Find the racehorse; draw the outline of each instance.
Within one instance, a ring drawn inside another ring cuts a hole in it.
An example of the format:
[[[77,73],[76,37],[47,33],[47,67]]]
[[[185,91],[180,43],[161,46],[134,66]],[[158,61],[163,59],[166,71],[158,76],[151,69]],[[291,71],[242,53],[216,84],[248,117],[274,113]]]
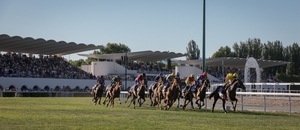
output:
[[[106,107],[108,107],[109,103],[113,108],[114,106],[114,99],[120,97],[121,88],[121,84],[122,82],[120,81],[118,82],[117,82],[114,88],[112,89],[114,90],[110,90],[113,88],[109,85],[110,86],[107,86],[105,99],[103,103],[104,104],[106,103],[106,99],[108,98],[108,102]],[[121,104],[120,100],[119,103]]]
[[[246,89],[243,83],[240,79],[234,79],[230,85],[227,89],[223,94],[226,94],[226,97],[228,97],[228,99],[231,103],[235,112],[236,109],[236,105],[238,100],[236,97],[236,90],[237,88],[241,88],[243,91],[246,90]],[[222,99],[223,96],[219,94],[219,90],[224,87],[222,86],[218,86],[216,90],[210,94],[209,98],[210,100],[213,96],[214,98],[213,106],[212,108],[212,112],[214,112],[214,108],[216,103],[218,99],[221,99],[223,103],[222,106],[225,113],[227,113],[226,108],[225,110],[225,105],[226,101],[223,97]],[[235,104],[233,103],[235,100]]]
[[[149,86],[148,90],[150,101],[150,106],[154,106],[158,103],[156,102],[155,101],[155,95],[154,97],[156,89],[160,84],[162,81],[162,80],[160,77],[158,81],[153,83]]]
[[[155,82],[151,84],[148,89],[149,96],[150,102],[150,106],[153,106],[154,104],[153,97],[154,99],[154,89],[156,88],[158,83]]]
[[[210,88],[210,82],[207,78],[206,80],[202,81],[202,85],[200,87],[196,87],[198,88],[196,94],[195,99],[196,97],[196,102],[195,102],[198,106],[198,107],[200,110],[203,105],[204,107],[204,100],[206,96],[206,92],[207,88]],[[199,102],[200,100],[200,104]],[[201,103],[202,101],[202,105]]]
[[[182,95],[182,96],[184,100],[184,105],[182,106],[183,108],[184,111],[186,107],[190,102],[191,104],[192,111],[193,110],[195,110],[193,104],[193,92],[191,91],[192,87],[193,86],[185,86],[190,88],[187,88],[186,92],[187,93]]]
[[[170,109],[170,108],[177,99],[178,101],[177,109],[178,108],[179,108],[180,93],[181,89],[180,82],[180,78],[175,77],[171,83],[170,87],[166,90],[165,103],[166,104],[165,107],[166,110]]]
[[[165,84],[163,82],[159,82],[161,83],[158,83],[156,88],[154,90],[154,96],[153,101],[155,106],[157,103],[158,106],[156,107],[162,109],[161,102],[162,99],[164,99],[162,90]]]
[[[101,99],[104,89],[103,91],[104,87],[104,86],[100,84],[96,84],[92,87],[94,88],[95,87],[97,88],[92,90],[93,92],[92,91],[93,96],[93,100],[91,101],[94,101],[95,106],[96,105],[98,100],[98,104],[102,105],[101,104],[100,101],[101,103]]]
[[[131,89],[129,89],[127,98],[125,102],[126,103],[131,95],[132,98],[130,104],[128,106],[129,108],[132,102],[134,106],[134,110],[135,108],[135,102],[137,98],[140,108],[141,106],[145,101],[145,90],[147,86],[146,83],[147,82],[145,78],[138,87],[136,92],[136,96],[134,93],[135,89],[135,85],[132,86]]]

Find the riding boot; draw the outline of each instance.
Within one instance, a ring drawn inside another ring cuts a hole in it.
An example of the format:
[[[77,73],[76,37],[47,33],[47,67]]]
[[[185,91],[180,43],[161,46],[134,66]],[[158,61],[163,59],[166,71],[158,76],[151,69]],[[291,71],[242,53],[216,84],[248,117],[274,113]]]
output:
[[[135,86],[133,91],[135,96],[137,96],[137,86],[139,85],[137,85]]]
[[[114,85],[112,85],[110,91],[111,94],[114,88]]]

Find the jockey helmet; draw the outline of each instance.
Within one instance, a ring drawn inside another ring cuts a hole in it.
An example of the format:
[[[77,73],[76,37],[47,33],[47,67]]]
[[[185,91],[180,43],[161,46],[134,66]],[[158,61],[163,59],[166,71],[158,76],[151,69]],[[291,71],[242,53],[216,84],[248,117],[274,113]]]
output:
[[[232,76],[234,77],[232,78],[238,78],[238,74],[236,73],[235,72]]]
[[[175,74],[173,73],[171,73],[170,76],[175,76]]]
[[[146,77],[146,75],[147,74],[143,73],[143,77]]]
[[[163,73],[161,72],[158,74],[161,76],[163,76]]]
[[[100,78],[104,78],[103,74],[102,76],[101,74]]]
[[[178,71],[176,75],[179,77],[180,77],[180,73]]]
[[[201,74],[198,74],[197,77],[197,79],[201,77]]]
[[[189,75],[194,78],[194,74]]]
[[[232,76],[232,73],[228,73],[227,76],[230,77]]]
[[[203,72],[203,75],[207,77],[207,72]]]
[[[118,75],[117,74],[116,78],[120,79],[120,76]]]

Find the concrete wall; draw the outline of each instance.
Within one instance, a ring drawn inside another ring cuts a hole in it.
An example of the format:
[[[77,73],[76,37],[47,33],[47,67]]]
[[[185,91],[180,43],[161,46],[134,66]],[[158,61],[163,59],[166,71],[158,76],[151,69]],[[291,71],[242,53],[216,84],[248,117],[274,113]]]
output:
[[[195,75],[195,79],[196,78],[198,74],[202,74],[203,71],[200,69],[196,67],[192,66],[176,66],[175,68],[175,72],[180,72],[181,77],[187,77],[191,74],[194,74]],[[220,80],[213,76],[209,74],[208,75],[208,79],[210,79],[212,81],[220,81]]]
[[[125,74],[125,68],[117,63],[115,62],[107,61],[103,61],[105,62],[92,62],[91,65],[83,65],[82,68],[84,71],[94,74],[93,75],[99,76],[101,75],[116,74]],[[132,74],[136,75],[137,74],[137,70],[127,70],[127,74]]]
[[[68,86],[72,89],[73,89],[77,86],[78,86],[83,89],[87,86],[90,88],[92,88],[92,86],[96,84],[96,79],[92,80],[88,79],[60,79],[42,78],[25,78],[7,77],[0,77],[0,86],[1,86],[4,88],[2,89],[7,88],[12,85],[16,88],[20,89],[24,84],[28,89],[35,87],[33,86],[37,86],[41,89],[44,89],[45,86],[48,86],[53,89],[57,86],[58,86],[61,88],[63,88],[63,86]],[[136,83],[133,81],[127,81],[127,87],[130,87]],[[104,84],[108,85],[112,82],[110,80],[106,80]],[[126,86],[126,82],[124,81],[122,81],[123,87],[124,89]],[[148,81],[148,85],[149,85],[155,81]]]

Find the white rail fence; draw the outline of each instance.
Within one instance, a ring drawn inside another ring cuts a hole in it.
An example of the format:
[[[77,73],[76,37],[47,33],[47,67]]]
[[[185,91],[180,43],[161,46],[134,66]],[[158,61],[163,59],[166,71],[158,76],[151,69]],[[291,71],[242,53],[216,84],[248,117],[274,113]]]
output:
[[[292,107],[292,102],[291,97],[296,98],[296,100],[300,101],[300,93],[271,93],[253,92],[237,92],[237,97],[241,96],[240,97],[241,101],[238,102],[238,105],[239,103],[241,107],[241,111],[244,112],[244,106],[246,105],[244,102],[244,98],[251,98],[251,96],[259,96],[263,97],[263,110],[265,114],[267,110],[267,106],[266,101],[267,101],[266,97],[283,97],[288,98],[288,102],[289,114],[290,116],[293,108],[294,109],[298,108],[299,113],[300,111],[299,106]],[[27,96],[31,97],[30,96],[30,94],[35,97],[41,97],[45,96],[50,97],[82,97],[80,96],[88,97],[92,95],[88,92],[54,92],[56,91],[50,92],[37,92],[39,91],[33,92],[24,92],[20,91],[16,92],[9,92],[5,91],[7,92],[0,92],[0,97],[3,97],[3,93],[8,93],[13,94],[13,97],[21,97],[27,94]],[[121,91],[120,99],[121,98],[123,99],[127,97],[128,93],[127,91]],[[205,99],[205,109],[208,110],[207,107],[207,99]],[[207,96],[208,95],[212,92],[206,92]],[[148,92],[146,92],[147,98],[148,96]]]
[[[297,97],[297,98],[300,102],[300,93],[270,93],[254,92],[237,92],[237,96],[241,96],[241,109],[243,113],[244,109],[244,97],[247,96],[245,97],[258,96],[263,96],[264,104],[263,103],[264,114],[266,114],[267,107],[266,102],[267,101],[266,97],[269,96],[273,96],[288,97],[289,116],[290,114],[291,116],[292,108],[292,102],[291,97]],[[210,94],[210,92],[205,93],[208,94]],[[296,106],[297,108],[300,106]],[[207,102],[207,101],[208,100],[204,101]],[[208,107],[206,106],[205,106],[206,108]],[[299,111],[300,113],[300,110]]]

